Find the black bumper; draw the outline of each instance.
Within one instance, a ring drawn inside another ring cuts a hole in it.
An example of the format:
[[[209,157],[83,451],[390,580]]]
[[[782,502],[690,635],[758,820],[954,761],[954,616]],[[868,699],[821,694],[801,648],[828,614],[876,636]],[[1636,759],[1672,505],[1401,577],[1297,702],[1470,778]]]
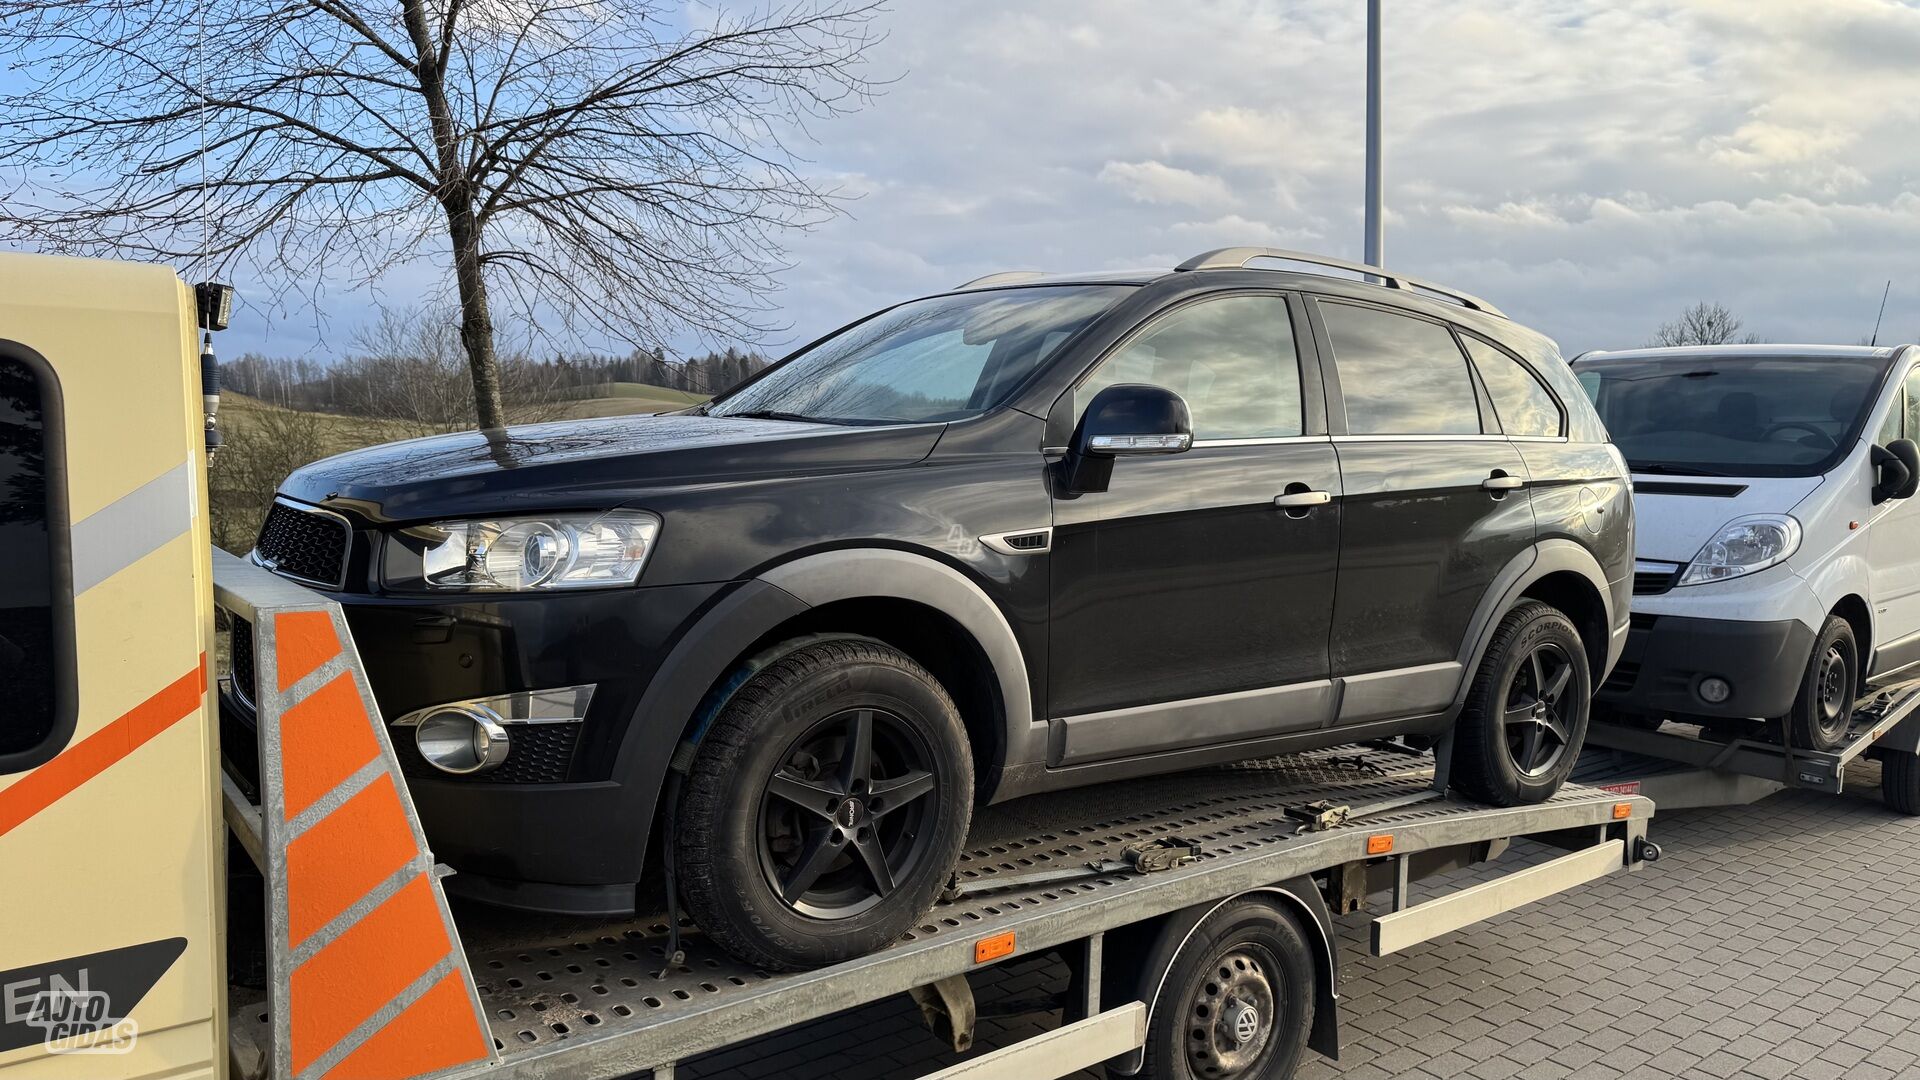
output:
[[[1803,681],[1814,639],[1813,631],[1798,621],[1750,622],[1636,614],[1620,661],[1596,698],[1624,711],[1652,714],[1685,714],[1725,718],[1768,718],[1788,713]],[[1709,676],[1724,679],[1732,686],[1732,696],[1722,704],[1710,704],[1699,696],[1699,684]]]

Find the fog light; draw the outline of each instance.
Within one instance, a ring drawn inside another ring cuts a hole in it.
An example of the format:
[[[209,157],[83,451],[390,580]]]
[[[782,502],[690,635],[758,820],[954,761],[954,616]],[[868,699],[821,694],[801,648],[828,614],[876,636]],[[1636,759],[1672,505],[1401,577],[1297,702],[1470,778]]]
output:
[[[1698,694],[1707,703],[1717,705],[1725,703],[1731,697],[1732,687],[1727,680],[1717,677],[1708,677],[1701,681],[1698,688]]]
[[[416,745],[427,763],[444,772],[459,775],[482,773],[497,767],[506,760],[511,745],[507,729],[490,710],[468,707],[452,707],[434,711],[419,720],[415,730]]]

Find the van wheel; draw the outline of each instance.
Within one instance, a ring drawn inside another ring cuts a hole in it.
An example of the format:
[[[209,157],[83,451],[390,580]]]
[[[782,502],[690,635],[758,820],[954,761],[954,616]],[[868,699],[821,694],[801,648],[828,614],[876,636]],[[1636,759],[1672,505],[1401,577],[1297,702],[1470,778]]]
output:
[[[1851,724],[1853,704],[1858,683],[1858,649],[1850,623],[1836,616],[1830,616],[1812,651],[1799,693],[1787,718],[1787,725],[1794,747],[1831,752],[1845,745]]]
[[[1881,761],[1883,798],[1890,808],[1904,815],[1920,815],[1920,756],[1910,751],[1887,751]]]
[[[1293,1075],[1313,1024],[1316,966],[1304,934],[1292,916],[1263,899],[1242,899],[1228,902],[1196,926],[1167,973],[1149,1020],[1141,1070],[1134,1076],[1151,1080],[1283,1080]]]
[[[699,745],[673,835],[681,893],[697,924],[727,952],[768,969],[795,969],[842,961],[874,951],[901,937],[931,905],[958,858],[969,824],[973,793],[972,763],[961,717],[943,686],[911,658],[877,641],[839,638],[805,644],[771,663],[736,690]]]
[[[1503,807],[1536,803],[1549,799],[1571,773],[1583,743],[1590,714],[1592,686],[1584,643],[1568,617],[1546,604],[1530,600],[1517,605],[1502,620],[1473,679],[1456,731],[1450,784],[1471,798]]]

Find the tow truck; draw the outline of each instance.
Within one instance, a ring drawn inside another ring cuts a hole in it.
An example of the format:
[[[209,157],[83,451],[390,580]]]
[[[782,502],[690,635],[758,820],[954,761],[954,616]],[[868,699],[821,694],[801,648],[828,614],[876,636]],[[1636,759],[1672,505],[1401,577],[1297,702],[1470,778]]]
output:
[[[205,473],[218,404],[209,343],[228,318],[225,286],[189,287],[161,266],[0,254],[0,566],[0,666],[13,714],[0,717],[0,1076],[28,1078],[239,1077],[254,1080],[671,1076],[689,1058],[895,994],[911,994],[936,1034],[967,1050],[977,1008],[969,976],[1014,957],[1058,953],[1073,975],[1057,1028],[953,1065],[938,1076],[1054,1078],[1104,1063],[1111,1075],[1288,1077],[1302,1050],[1340,1054],[1337,915],[1367,914],[1370,952],[1383,956],[1656,858],[1649,798],[1571,783],[1542,805],[1493,809],[1448,792],[1447,756],[1373,744],[1014,802],[982,815],[945,897],[918,927],[881,952],[820,970],[772,975],[734,961],[667,916],[588,924],[451,906],[389,739],[338,605],[210,546]],[[1311,961],[1297,985],[1220,927],[1250,911],[1300,934]],[[1451,891],[1422,883],[1446,870],[1491,860],[1524,838],[1565,852]],[[239,679],[256,707],[258,738],[222,751],[219,703]],[[249,623],[252,652],[221,659],[217,623]]]

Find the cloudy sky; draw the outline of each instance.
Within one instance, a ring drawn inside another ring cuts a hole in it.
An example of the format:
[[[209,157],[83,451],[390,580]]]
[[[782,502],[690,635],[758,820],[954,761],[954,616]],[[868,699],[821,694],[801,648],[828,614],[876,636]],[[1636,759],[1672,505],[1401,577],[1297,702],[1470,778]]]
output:
[[[1863,0],[1387,0],[1387,265],[1475,291],[1560,341],[1565,351],[1645,343],[1657,325],[1694,300],[1722,300],[1767,340],[1856,342],[1870,331],[1885,281],[1894,279],[1883,338],[1920,336],[1920,3]],[[806,339],[878,306],[998,269],[1169,266],[1209,246],[1266,244],[1358,257],[1361,233],[1365,5],[1358,0],[1048,0],[893,0],[868,73],[897,80],[864,112],[818,124],[803,149],[814,175],[855,198],[846,217],[792,238],[775,347]],[[263,332],[243,328],[231,346],[289,353],[314,348],[311,321],[291,318]],[[345,340],[355,305],[344,298],[329,309],[328,345]],[[405,300],[410,281],[394,281],[388,298]]]

